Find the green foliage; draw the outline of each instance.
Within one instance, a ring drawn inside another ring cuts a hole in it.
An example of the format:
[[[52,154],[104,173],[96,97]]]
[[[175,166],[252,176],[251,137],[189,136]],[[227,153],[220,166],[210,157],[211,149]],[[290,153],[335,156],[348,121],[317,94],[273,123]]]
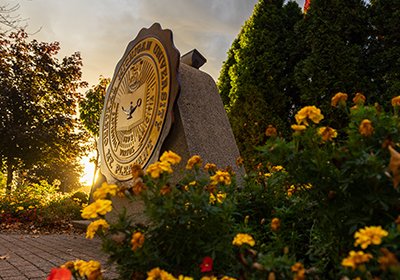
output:
[[[2,109],[0,113],[0,155],[2,168],[6,167],[8,191],[10,190],[14,171],[31,169],[38,170],[44,165],[61,167],[67,163],[76,162],[84,151],[85,137],[76,118],[76,111],[77,99],[81,97],[77,89],[86,84],[80,81],[82,61],[79,52],[59,60],[56,56],[60,48],[58,42],[46,43],[33,40],[29,42],[25,31],[20,31],[7,36],[0,33],[0,105]],[[78,171],[74,168],[71,172]]]
[[[254,156],[254,146],[262,145],[265,141],[264,132],[267,124],[272,124],[282,133],[289,131],[287,121],[290,116],[293,100],[297,94],[293,82],[293,71],[299,52],[296,46],[296,35],[294,31],[294,26],[302,17],[300,8],[293,1],[284,5],[282,1],[260,1],[256,6],[252,17],[246,22],[241,31],[228,53],[228,60],[224,63],[218,83],[219,89],[230,119],[231,125],[242,155],[252,166],[257,162]]]
[[[397,217],[400,204],[399,192],[392,179],[396,177],[396,171],[388,167],[392,156],[387,149],[388,145],[397,146],[400,141],[399,135],[400,121],[396,113],[386,112],[379,106],[364,106],[360,104],[355,108],[350,109],[346,106],[340,106],[333,111],[342,111],[349,115],[349,120],[345,128],[337,130],[337,141],[334,137],[323,140],[319,129],[330,120],[323,120],[321,124],[310,124],[305,131],[294,133],[293,140],[271,139],[260,149],[269,164],[284,166],[286,173],[284,179],[276,180],[275,172],[265,180],[264,196],[269,198],[258,202],[268,210],[264,217],[268,220],[275,216],[281,218],[282,224],[279,239],[270,241],[268,251],[281,250],[284,243],[297,258],[303,260],[305,264],[312,267],[325,278],[335,278],[340,272],[340,263],[347,251],[352,245],[354,232],[363,226],[376,225],[389,226]],[[371,121],[373,129],[369,130],[360,126],[365,119]],[[255,214],[263,215],[256,210]]]
[[[261,146],[267,139],[263,133],[268,125],[276,127],[280,136],[290,139],[289,123],[295,111],[306,105],[315,105],[320,107],[332,126],[339,128],[346,126],[349,117],[341,112],[333,111],[328,102],[330,96],[340,91],[352,93],[363,92],[372,103],[379,102],[386,109],[390,106],[389,100],[400,93],[400,48],[398,44],[400,33],[397,28],[399,24],[399,1],[376,1],[370,3],[360,0],[312,0],[307,14],[301,15],[299,7],[293,2],[284,3],[279,0],[268,1],[260,0],[254,10],[253,14],[243,27],[228,53],[228,57],[222,68],[218,83],[221,96],[226,108],[241,154],[246,160],[247,167],[254,166],[259,162],[254,146]]]
[[[99,128],[100,118],[104,103],[107,85],[111,82],[109,78],[99,77],[99,84],[93,87],[93,89],[88,90],[85,94],[85,98],[79,102],[79,106],[80,118],[85,128],[89,131],[92,136],[99,137]]]
[[[60,181],[55,180],[51,185],[46,180],[39,183],[23,184],[18,185],[10,195],[6,196],[5,191],[5,185],[0,192],[0,222],[5,226],[13,224],[23,223],[40,227],[47,226],[54,227],[63,224],[67,224],[70,220],[79,219],[81,210],[87,201],[87,194],[82,193],[68,194],[63,194],[59,192]]]

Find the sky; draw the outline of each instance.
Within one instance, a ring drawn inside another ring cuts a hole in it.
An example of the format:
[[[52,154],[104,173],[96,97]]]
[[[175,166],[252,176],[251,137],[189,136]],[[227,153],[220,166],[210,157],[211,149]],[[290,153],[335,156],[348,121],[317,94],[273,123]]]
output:
[[[46,42],[59,41],[61,46],[60,57],[68,56],[77,51],[81,53],[83,64],[83,80],[88,82],[90,87],[96,85],[100,76],[112,78],[116,65],[121,58],[129,42],[135,38],[142,27],[148,28],[155,22],[159,22],[163,28],[172,30],[175,45],[182,55],[196,48],[208,61],[201,69],[217,80],[222,63],[226,58],[226,54],[245,21],[250,17],[257,0],[17,0],[0,0],[0,5],[6,4],[11,5],[19,4],[20,8],[18,12],[22,18],[26,20],[28,32],[32,33],[31,38]],[[304,0],[297,0],[300,6],[303,6]]]

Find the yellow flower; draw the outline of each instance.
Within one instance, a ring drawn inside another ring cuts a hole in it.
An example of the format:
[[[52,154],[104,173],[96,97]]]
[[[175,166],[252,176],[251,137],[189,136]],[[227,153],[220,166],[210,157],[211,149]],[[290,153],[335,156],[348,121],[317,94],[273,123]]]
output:
[[[78,260],[74,262],[75,269],[79,272],[80,277],[84,277],[86,276],[88,280],[94,280],[98,279],[101,275],[101,266],[99,262],[92,260],[91,260],[87,262],[82,260]]]
[[[397,107],[400,106],[400,96],[395,96],[397,97],[392,98],[391,103],[393,107]]]
[[[148,272],[147,273],[148,277],[145,279],[150,280],[177,280],[172,275],[165,271],[157,267],[158,268],[154,268]]]
[[[268,126],[265,132],[265,135],[269,137],[275,137],[277,136],[277,132],[276,128],[272,125],[268,125]]]
[[[87,226],[86,238],[91,239],[93,239],[95,234],[100,227],[102,227],[103,230],[109,228],[109,225],[106,220],[102,219],[101,219],[94,221],[90,223],[88,227]]]
[[[165,151],[160,158],[160,161],[163,162],[167,162],[173,165],[177,164],[181,161],[181,157],[175,153],[171,151]]]
[[[95,200],[102,199],[106,198],[109,193],[111,196],[115,196],[118,189],[118,187],[117,186],[113,184],[109,184],[106,182],[104,182],[101,187],[95,190],[93,194],[94,201]]]
[[[271,172],[274,172],[285,171],[284,167],[283,167],[279,165],[275,166],[274,165],[271,169]]]
[[[234,238],[232,244],[236,246],[240,246],[244,244],[249,244],[247,245],[254,246],[255,244],[255,242],[252,236],[248,234],[238,233]]]
[[[159,178],[161,174],[165,172],[170,173],[174,172],[173,171],[170,163],[166,161],[163,161],[159,162],[159,161],[149,165],[146,171],[152,178]]]
[[[287,192],[287,196],[290,197],[295,193],[296,189],[297,188],[293,185],[292,185],[288,188]]]
[[[350,251],[349,255],[347,258],[343,259],[341,265],[347,267],[345,266],[350,267],[354,270],[360,264],[366,263],[367,262],[371,259],[373,258],[371,254],[367,253],[362,252],[364,251],[360,251],[354,252],[356,251]]]
[[[132,249],[134,251],[138,250],[137,249],[142,247],[144,243],[145,239],[144,234],[138,231],[133,234],[131,239]]]
[[[331,102],[331,106],[336,107],[337,107],[339,103],[339,105],[345,105],[346,101],[347,101],[348,95],[345,93],[339,92],[335,94],[336,95],[332,97]]]
[[[388,232],[385,230],[380,226],[369,226],[371,227],[366,227],[363,229],[361,229],[354,234],[354,238],[356,239],[354,246],[362,245],[361,246],[362,249],[366,249],[370,244],[377,245],[381,244],[382,238],[388,236]]]
[[[325,117],[321,114],[321,110],[314,106],[304,106],[295,116],[295,117],[297,124],[301,125],[302,124],[307,126],[308,124],[308,119],[312,121],[317,124]]]
[[[227,276],[223,276],[220,280],[236,280],[236,278],[231,277]]]
[[[365,103],[366,99],[366,97],[361,93],[356,93],[355,97],[353,98],[353,102],[357,105],[363,105]]]
[[[179,275],[177,279],[178,280],[194,280],[194,278],[188,276],[180,275]]]
[[[304,131],[307,127],[305,125],[301,125],[293,124],[292,126],[291,124],[291,127],[295,132],[299,132]]]
[[[186,167],[187,170],[192,170],[194,166],[195,167],[200,167],[202,164],[202,160],[200,156],[199,155],[195,155],[191,157],[188,161]]]
[[[204,276],[199,280],[217,280],[217,277],[213,276]]]
[[[231,178],[229,172],[218,170],[220,171],[216,171],[216,174],[210,177],[211,183],[213,185],[217,185],[218,183],[222,183],[226,185],[230,185],[231,183]]]
[[[24,208],[23,206],[19,206],[18,205],[17,210],[21,211],[25,209]]]
[[[321,135],[322,139],[322,141],[327,142],[325,141],[330,141],[334,140],[332,139],[337,137],[337,133],[336,130],[330,127],[320,127],[318,130],[318,134]]]
[[[82,210],[82,215],[81,213],[82,218],[86,219],[90,219],[97,218],[98,214],[103,215],[104,215],[109,212],[112,211],[112,204],[111,200],[99,199],[89,205]]]
[[[373,134],[374,130],[373,126],[371,121],[367,119],[364,119],[361,123],[359,127],[359,131],[361,135],[365,136],[369,136]]]
[[[280,227],[280,219],[278,218],[273,218],[271,222],[271,230],[274,231],[278,231]]]
[[[209,202],[210,204],[214,204],[217,200],[218,203],[222,203],[225,199],[226,197],[226,193],[218,192],[217,195],[215,195],[212,193],[210,193]]]

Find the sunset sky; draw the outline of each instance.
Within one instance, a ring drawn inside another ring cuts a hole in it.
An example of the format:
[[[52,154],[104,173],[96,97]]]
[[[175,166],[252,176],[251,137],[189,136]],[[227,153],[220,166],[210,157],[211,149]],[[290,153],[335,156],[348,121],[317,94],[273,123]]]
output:
[[[27,29],[31,34],[40,29],[40,31],[30,37],[46,42],[59,41],[61,46],[60,56],[70,55],[76,51],[81,53],[83,60],[83,80],[87,81],[90,86],[97,84],[99,76],[112,77],[116,64],[122,56],[129,42],[136,36],[140,29],[144,27],[148,28],[155,22],[159,22],[164,29],[169,29],[173,31],[175,45],[182,55],[196,47],[209,61],[200,69],[210,74],[216,81],[223,61],[226,59],[226,53],[245,21],[251,15],[257,0],[17,0],[0,0],[0,3],[12,5],[19,4],[20,8],[18,12],[28,25]],[[297,0],[302,7],[304,0]]]

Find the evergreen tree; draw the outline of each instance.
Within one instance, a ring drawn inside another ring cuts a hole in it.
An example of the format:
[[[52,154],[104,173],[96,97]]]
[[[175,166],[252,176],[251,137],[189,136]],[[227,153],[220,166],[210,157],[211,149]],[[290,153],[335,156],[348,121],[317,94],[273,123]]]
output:
[[[367,68],[370,74],[371,92],[373,100],[381,103],[386,101],[386,105],[390,106],[390,98],[400,95],[400,9],[400,1],[396,0],[372,0],[369,8],[370,14],[370,22],[371,26],[370,33],[371,34],[366,56]]]
[[[296,83],[299,89],[300,99],[300,105],[315,105],[321,107],[327,119],[334,118],[330,112],[331,108],[328,101],[336,92],[345,92],[351,95],[357,92],[368,94],[368,79],[364,70],[365,66],[363,54],[368,37],[368,23],[367,8],[363,0],[312,0],[308,11],[303,20],[298,26],[298,32],[304,36],[303,41],[306,54],[296,67],[295,71]]]
[[[263,144],[266,138],[264,133],[267,126],[272,125],[277,128],[278,132],[286,134],[289,130],[288,121],[291,116],[293,104],[292,99],[296,96],[297,90],[294,84],[293,70],[299,58],[300,52],[296,45],[297,41],[294,26],[302,17],[301,9],[294,1],[284,4],[284,0],[260,0],[256,6],[252,16],[245,24],[230,50],[228,56],[228,60],[224,63],[219,80],[219,88],[229,116],[233,131],[243,157],[248,160],[255,161],[254,154],[254,147]]]

